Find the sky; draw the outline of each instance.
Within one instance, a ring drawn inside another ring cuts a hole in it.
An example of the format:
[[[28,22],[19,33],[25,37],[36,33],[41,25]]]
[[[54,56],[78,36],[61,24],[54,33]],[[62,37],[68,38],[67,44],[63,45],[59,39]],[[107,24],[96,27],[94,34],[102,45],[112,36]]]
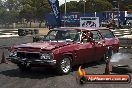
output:
[[[61,5],[61,4],[65,3],[65,0],[59,0],[59,4]],[[75,1],[80,1],[78,0],[66,0],[66,2]]]

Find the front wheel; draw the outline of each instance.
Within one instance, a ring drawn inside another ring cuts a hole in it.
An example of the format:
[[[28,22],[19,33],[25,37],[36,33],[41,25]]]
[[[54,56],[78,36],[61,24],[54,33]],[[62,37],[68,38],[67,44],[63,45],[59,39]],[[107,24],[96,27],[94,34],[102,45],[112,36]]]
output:
[[[71,70],[71,58],[68,56],[64,56],[60,61],[58,64],[57,69],[59,73],[60,74],[68,74]]]
[[[18,66],[20,71],[24,72],[29,71],[31,70],[31,66],[19,65]]]

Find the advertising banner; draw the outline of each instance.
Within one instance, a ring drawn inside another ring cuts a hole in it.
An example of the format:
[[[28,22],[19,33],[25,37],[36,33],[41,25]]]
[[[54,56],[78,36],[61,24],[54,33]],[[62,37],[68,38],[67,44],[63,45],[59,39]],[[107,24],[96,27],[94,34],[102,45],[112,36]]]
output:
[[[59,5],[59,1],[57,0],[48,0],[51,7],[56,20],[58,26],[62,25],[61,24],[60,13]]]
[[[99,27],[99,17],[80,17],[80,27],[88,27],[92,28]]]

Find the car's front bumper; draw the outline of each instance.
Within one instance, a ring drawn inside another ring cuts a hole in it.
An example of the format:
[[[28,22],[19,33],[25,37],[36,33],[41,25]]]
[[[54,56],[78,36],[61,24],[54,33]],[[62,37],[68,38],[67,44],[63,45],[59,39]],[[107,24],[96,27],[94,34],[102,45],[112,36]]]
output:
[[[16,64],[28,65],[37,66],[41,65],[40,66],[42,65],[49,66],[55,66],[56,64],[56,60],[46,60],[34,59],[30,59],[24,58],[24,59],[16,57],[8,57],[7,59],[13,63]]]

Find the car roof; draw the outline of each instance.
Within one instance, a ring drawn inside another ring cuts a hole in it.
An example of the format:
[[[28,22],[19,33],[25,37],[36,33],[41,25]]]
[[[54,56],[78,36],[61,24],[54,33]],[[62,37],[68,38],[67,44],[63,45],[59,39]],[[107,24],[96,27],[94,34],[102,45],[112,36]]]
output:
[[[109,28],[100,27],[96,28],[81,27],[58,27],[60,28],[55,28],[52,30],[64,30],[62,31],[71,30],[80,30],[84,31],[91,30],[89,31],[94,30],[107,29]]]
[[[109,28],[103,27],[101,27],[97,29],[101,30],[109,30]]]

